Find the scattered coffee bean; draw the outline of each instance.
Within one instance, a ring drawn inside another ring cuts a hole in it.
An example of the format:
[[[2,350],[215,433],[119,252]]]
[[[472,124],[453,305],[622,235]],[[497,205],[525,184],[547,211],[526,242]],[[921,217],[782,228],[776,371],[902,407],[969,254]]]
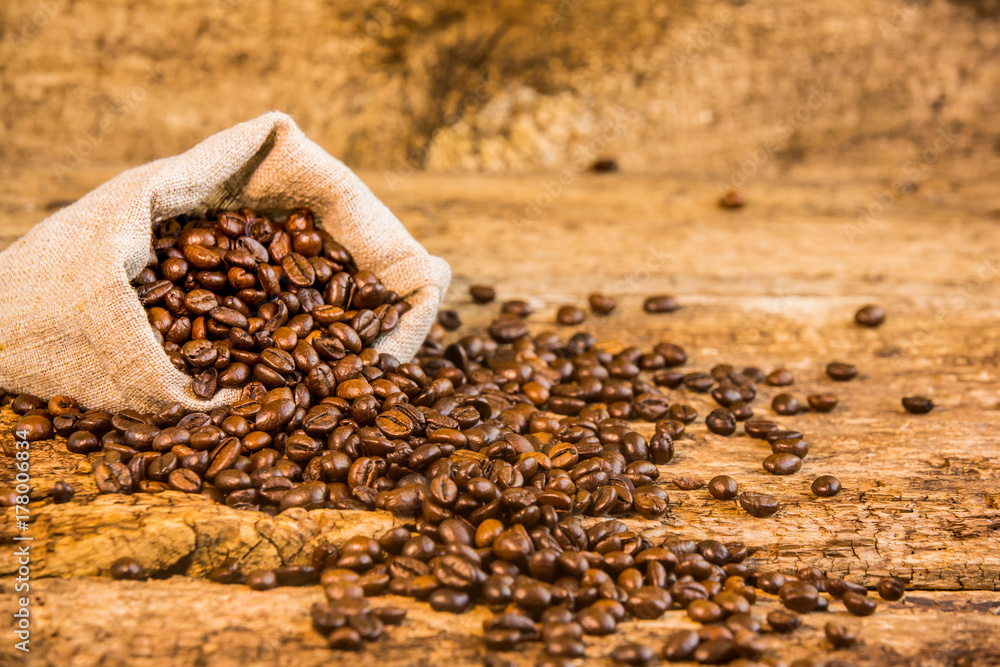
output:
[[[617,305],[617,301],[614,297],[608,296],[598,293],[593,293],[588,298],[589,305],[592,312],[598,315],[607,315],[614,311]]]
[[[837,495],[841,488],[840,482],[836,477],[829,475],[821,475],[812,482],[811,487],[813,494],[819,497],[831,497]]]
[[[674,478],[672,481],[673,485],[682,490],[696,490],[705,486],[704,480],[700,478],[688,476]]]
[[[801,467],[802,462],[801,458],[790,453],[777,453],[767,457],[763,461],[763,468],[768,472],[774,475],[785,475],[792,474],[798,471]]]
[[[490,286],[477,284],[470,286],[469,291],[474,301],[479,304],[484,304],[492,302],[496,297],[496,290]]]
[[[643,307],[644,311],[648,313],[671,313],[675,311],[680,307],[674,296],[664,295],[648,297],[644,302]]]
[[[746,201],[742,195],[738,191],[732,190],[728,190],[719,198],[719,207],[725,209],[740,209],[746,205]]]
[[[789,386],[794,384],[794,374],[786,369],[777,369],[766,376],[766,383],[772,386]]]
[[[816,608],[820,598],[819,593],[816,587],[808,583],[800,581],[795,581],[787,583],[781,587],[778,594],[782,602],[787,608],[797,612],[804,613],[811,611]]]
[[[641,644],[626,644],[618,647],[611,653],[611,659],[616,663],[635,666],[641,666],[646,665],[655,659],[655,652],[648,646]]]
[[[826,370],[827,375],[832,379],[836,381],[848,381],[857,376],[858,371],[857,367],[851,364],[840,362],[832,362],[827,365]]]
[[[732,412],[724,408],[720,408],[712,411],[706,418],[706,427],[713,433],[720,435],[727,436],[731,435],[735,432],[737,422],[735,417]]]
[[[726,475],[720,475],[711,479],[708,484],[709,493],[715,498],[719,500],[734,500],[738,495],[738,485],[735,479]]]
[[[877,590],[881,598],[888,601],[897,601],[901,599],[905,592],[905,583],[899,580],[891,577],[887,577],[879,580],[877,586]]]
[[[874,600],[867,596],[861,595],[853,591],[848,591],[842,596],[841,600],[848,611],[852,614],[858,616],[867,616],[872,614],[876,610],[877,604]]]
[[[533,308],[527,301],[519,299],[515,299],[513,300],[508,300],[501,305],[501,313],[512,315],[523,318],[529,317],[533,312]]]
[[[902,399],[902,404],[906,411],[912,414],[925,414],[930,412],[934,407],[932,400],[921,396],[911,396]]]
[[[54,503],[60,504],[68,502],[72,499],[75,494],[75,491],[72,485],[68,482],[60,480],[55,482],[51,496]]]
[[[557,310],[556,321],[559,324],[568,326],[581,324],[585,320],[585,315],[581,308],[571,305],[564,305]]]
[[[827,413],[832,411],[837,405],[839,401],[838,397],[834,394],[830,393],[823,393],[821,394],[812,394],[807,397],[808,404],[812,410],[822,413]]]
[[[752,516],[760,518],[771,516],[779,510],[779,502],[776,497],[766,494],[755,492],[744,492],[739,495],[739,500],[740,504],[746,512]]]
[[[790,611],[780,610],[776,610],[769,613],[766,620],[773,631],[782,634],[791,632],[801,626],[801,617],[797,614]]]
[[[130,557],[122,557],[113,562],[110,567],[110,573],[112,578],[118,580],[141,580],[145,578],[145,574],[143,566],[136,560]]]
[[[798,399],[791,395],[786,393],[776,395],[772,400],[772,408],[777,414],[786,416],[795,415],[800,411],[800,405]]]
[[[462,325],[462,321],[458,312],[454,310],[439,310],[437,318],[438,323],[448,331],[454,331],[459,329]]]
[[[879,326],[885,321],[885,313],[883,309],[876,305],[865,305],[855,313],[855,322],[860,325],[874,328]]]
[[[836,649],[849,647],[856,643],[857,636],[854,630],[849,628],[839,621],[828,621],[824,627],[824,632],[828,641]]]

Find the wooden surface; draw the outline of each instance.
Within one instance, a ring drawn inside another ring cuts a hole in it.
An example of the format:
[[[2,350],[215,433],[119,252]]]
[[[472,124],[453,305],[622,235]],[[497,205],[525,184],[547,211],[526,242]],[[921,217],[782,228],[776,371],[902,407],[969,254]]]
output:
[[[997,234],[1000,195],[991,176],[969,170],[961,178],[928,180],[917,191],[901,197],[871,224],[860,224],[856,213],[876,196],[871,183],[823,178],[758,182],[744,191],[750,205],[736,212],[716,208],[714,182],[625,176],[576,176],[554,197],[545,199],[546,178],[414,175],[390,186],[381,171],[361,174],[429,249],[451,261],[455,276],[449,302],[473,329],[487,323],[498,306],[472,306],[466,294],[470,282],[492,282],[503,298],[526,297],[536,305],[532,331],[550,329],[555,308],[599,289],[620,298],[616,314],[583,325],[611,346],[672,340],[687,348],[692,371],[722,362],[793,369],[798,382],[788,389],[763,389],[753,407],[769,417],[769,397],[782,390],[801,397],[823,389],[839,393],[842,404],[831,414],[776,419],[806,432],[813,446],[800,474],[780,479],[759,469],[766,447],[745,437],[708,435],[700,421],[677,444],[677,458],[661,470],[663,481],[684,474],[732,474],[745,489],[770,491],[783,499],[784,509],[770,519],[756,519],[701,492],[670,488],[672,511],[661,523],[635,522],[652,536],[671,534],[736,541],[755,547],[754,562],[790,569],[811,563],[869,585],[889,573],[912,580],[914,589],[902,603],[882,604],[877,615],[859,620],[864,647],[836,654],[859,665],[991,665],[1000,661],[995,640],[1000,622],[1000,349],[1000,238]],[[323,511],[287,513],[275,518],[212,506],[180,494],[97,498],[86,457],[66,454],[59,443],[36,443],[32,449],[35,612],[33,664],[134,664],[319,664],[331,661],[305,615],[318,590],[282,589],[261,594],[193,579],[231,554],[260,567],[304,560],[309,545],[359,532],[375,535],[393,522],[389,515]],[[456,619],[407,601],[412,619],[366,653],[386,665],[481,664],[481,645],[466,636],[477,632],[481,610]],[[55,197],[43,168],[0,168],[0,233],[6,245],[65,199],[74,199],[117,172],[115,168],[79,171]],[[13,512],[4,509],[0,521],[0,635],[7,637],[11,611]],[[648,638],[658,649],[667,628],[687,625],[682,613],[670,612],[660,621],[631,624],[608,642],[590,642],[588,656],[597,658],[627,637]],[[108,564],[126,553],[140,558],[158,579],[144,583],[110,582]],[[824,643],[813,629],[781,643],[783,659],[815,654]],[[867,302],[879,302],[890,314],[879,330],[860,329],[851,322],[855,309]],[[645,295],[675,293],[684,307],[672,315],[646,316],[639,307]],[[826,472],[840,477],[845,489],[834,499],[815,499],[807,490],[812,478]],[[850,383],[832,383],[822,369],[834,359],[856,363],[862,374]],[[898,400],[911,393],[931,396],[939,407],[927,416],[907,415]],[[73,503],[56,506],[43,497],[57,479],[72,480],[79,493]],[[677,395],[706,414],[706,396]],[[8,640],[0,646],[0,662],[18,660]],[[4,410],[2,440],[10,443],[10,412]],[[0,484],[13,475],[7,462],[0,464]],[[532,654],[514,656],[519,665],[534,664]],[[827,617],[814,614],[807,622],[819,628]]]
[[[692,174],[727,183],[837,161],[857,171],[874,169],[887,178],[914,178],[965,156],[1000,163],[1000,68],[995,66],[1000,42],[1000,9],[994,0],[850,0],[834,2],[763,0],[488,0],[299,0],[292,9],[274,0],[7,0],[0,5],[0,160],[39,162],[54,176],[120,161],[140,162],[181,152],[210,134],[273,109],[291,112],[310,137],[355,168],[384,169],[404,176],[415,169],[494,173],[575,170],[599,157],[616,158],[626,172]],[[942,131],[955,133],[952,143],[927,165],[919,160]]]

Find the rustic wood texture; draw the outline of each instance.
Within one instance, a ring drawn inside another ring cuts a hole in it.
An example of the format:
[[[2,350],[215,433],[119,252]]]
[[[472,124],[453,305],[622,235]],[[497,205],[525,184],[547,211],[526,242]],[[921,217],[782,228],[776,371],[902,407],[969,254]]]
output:
[[[821,389],[839,393],[842,403],[832,414],[776,419],[805,431],[813,446],[800,474],[773,478],[759,467],[767,447],[745,437],[709,435],[700,421],[677,444],[677,455],[660,476],[732,474],[746,488],[780,495],[785,507],[771,519],[753,519],[729,503],[712,501],[706,492],[671,489],[672,511],[662,522],[633,522],[654,537],[672,533],[744,543],[757,549],[753,562],[789,569],[812,563],[867,585],[890,573],[912,580],[915,590],[904,603],[859,621],[865,641],[863,648],[838,654],[860,665],[995,665],[1000,581],[1000,438],[1000,393],[997,318],[1000,314],[1000,245],[995,234],[1000,198],[991,177],[969,168],[926,180],[917,191],[899,197],[873,222],[858,221],[857,209],[870,205],[876,192],[868,182],[835,178],[832,171],[802,181],[760,179],[744,191],[750,204],[739,212],[718,209],[714,182],[627,176],[574,176],[555,189],[543,178],[415,175],[389,182],[382,171],[361,174],[430,250],[451,260],[455,277],[449,300],[473,331],[488,323],[498,306],[473,306],[466,294],[470,282],[493,282],[503,298],[526,297],[536,306],[532,330],[550,330],[557,305],[583,302],[591,290],[617,295],[620,309],[609,318],[589,318],[584,327],[612,347],[672,340],[688,348],[691,369],[705,370],[719,362],[793,369],[798,382],[786,389],[762,388],[754,410],[770,417],[769,397],[786,390],[802,398]],[[66,454],[58,442],[33,444],[34,591],[38,592],[35,664],[63,664],[74,654],[80,664],[317,664],[331,660],[305,616],[319,589],[255,592],[189,579],[232,554],[260,567],[304,560],[312,543],[342,540],[354,531],[375,535],[394,521],[383,513],[291,512],[274,518],[217,507],[177,493],[124,497],[96,497],[87,457]],[[388,665],[481,663],[480,644],[466,639],[483,618],[480,610],[454,620],[409,601],[411,621],[367,653]],[[7,244],[61,203],[51,195],[44,168],[0,168],[1,244]],[[673,612],[662,622],[633,624],[609,643],[591,643],[588,656],[597,658],[625,637],[646,637],[658,645],[666,629],[686,623]],[[113,583],[106,578],[110,562],[123,554],[137,555],[159,579],[144,583]],[[74,199],[117,172],[111,168],[76,171],[58,198]],[[0,515],[0,582],[11,587],[13,518],[7,509]],[[851,320],[857,307],[870,301],[884,305],[890,316],[878,330],[858,329]],[[639,306],[646,295],[676,293],[684,308],[671,315],[645,315]],[[845,488],[835,499],[815,499],[807,489],[812,479],[823,472],[838,475]],[[834,358],[858,364],[862,374],[850,383],[833,383],[822,370]],[[931,396],[939,407],[926,416],[907,415],[898,400],[911,393]],[[79,495],[71,504],[54,505],[44,496],[57,479],[73,480]],[[808,630],[797,635],[784,655],[791,658],[818,651],[822,635]],[[710,398],[678,391],[674,397],[707,414]],[[11,413],[4,409],[0,440],[9,446]],[[515,655],[518,665],[534,664],[531,653]],[[2,629],[13,596],[3,595]],[[3,644],[0,659],[19,659]],[[0,485],[13,474],[2,464]]]
[[[970,155],[997,163],[1000,110],[1000,69],[995,66],[1000,40],[996,0],[851,0],[836,3],[782,2],[775,0],[639,0],[627,4],[610,0],[365,0],[358,2],[303,0],[290,7],[274,0],[8,0],[0,5],[0,159],[41,163],[53,174],[120,161],[142,161],[177,153],[209,134],[273,109],[291,112],[311,137],[356,168],[386,168],[403,175],[417,169],[495,172],[577,169],[602,156],[617,158],[625,171],[700,174],[725,182],[837,159],[892,172],[930,147],[942,129],[956,134],[943,161]]]

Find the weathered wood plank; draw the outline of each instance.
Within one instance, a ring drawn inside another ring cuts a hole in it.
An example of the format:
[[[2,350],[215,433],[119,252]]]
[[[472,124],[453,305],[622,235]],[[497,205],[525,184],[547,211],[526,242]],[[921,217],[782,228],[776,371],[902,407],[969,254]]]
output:
[[[406,607],[410,616],[403,626],[387,628],[387,637],[369,645],[361,655],[332,653],[310,626],[309,607],[323,598],[320,588],[281,588],[258,593],[241,586],[225,586],[183,576],[145,582],[115,582],[105,579],[82,577],[67,580],[43,579],[32,583],[35,599],[31,665],[174,666],[197,664],[299,666],[356,664],[374,659],[384,667],[483,665],[482,621],[491,615],[481,606],[459,616],[433,611],[428,604],[391,596],[377,599],[372,604]],[[860,619],[850,616],[835,602],[829,613],[805,614],[803,627],[791,635],[767,637],[768,654],[790,662],[801,657],[826,655],[830,649],[821,629],[828,620],[838,619],[857,628],[861,645],[827,654],[861,667],[929,667],[963,665],[982,667],[998,664],[1000,652],[995,640],[1000,630],[1000,593],[914,593],[898,603],[881,603],[876,615]],[[656,621],[625,622],[614,636],[587,639],[587,664],[612,665],[604,658],[620,643],[642,640],[658,650],[672,630],[696,627],[682,612],[672,610]],[[10,578],[0,580],[0,628],[8,623],[14,609]],[[498,654],[522,666],[534,665],[540,647],[537,643],[518,650]],[[10,641],[0,645],[0,661],[7,665],[20,663]],[[764,595],[754,607],[759,617],[780,606],[774,597]]]

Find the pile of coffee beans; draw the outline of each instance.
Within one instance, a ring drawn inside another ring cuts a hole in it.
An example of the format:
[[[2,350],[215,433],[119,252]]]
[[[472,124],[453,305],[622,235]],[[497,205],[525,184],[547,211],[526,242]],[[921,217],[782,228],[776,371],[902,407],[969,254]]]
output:
[[[149,264],[132,282],[169,360],[179,369],[194,376],[193,393],[202,398],[211,398],[220,387],[243,387],[253,380],[269,389],[287,387],[324,398],[337,384],[331,365],[370,346],[378,336],[394,329],[409,306],[369,271],[358,270],[349,252],[324,230],[316,227],[312,212],[304,208],[291,212],[281,224],[244,207],[237,211],[209,211],[204,219],[185,215],[159,225],[153,236]]]
[[[715,664],[761,656],[761,632],[790,633],[801,623],[798,614],[828,609],[833,598],[855,615],[869,615],[876,607],[864,588],[808,567],[791,576],[749,569],[747,546],[674,536],[657,544],[609,516],[663,517],[671,503],[660,469],[674,457],[675,442],[699,416],[692,406],[674,400],[673,389],[709,393],[719,406],[704,418],[708,431],[727,438],[742,429],[771,447],[761,465],[774,476],[796,474],[811,447],[802,433],[753,415],[758,385],[792,386],[793,373],[718,365],[705,372],[682,372],[688,354],[673,342],[609,353],[589,333],[530,335],[525,319],[533,310],[525,300],[507,300],[485,335],[462,335],[446,344],[445,333],[461,328],[459,313],[446,310],[413,361],[405,363],[373,349],[378,336],[393,329],[409,307],[373,274],[356,267],[348,251],[315,225],[309,210],[295,210],[280,224],[245,208],[170,220],[155,235],[149,264],[134,285],[171,362],[193,376],[195,394],[210,398],[219,387],[240,387],[240,400],[209,412],[189,412],[175,404],[155,413],[87,411],[69,397],[17,396],[12,403],[21,435],[31,442],[61,435],[70,451],[91,456],[97,488],[103,493],[179,491],[204,496],[234,508],[276,514],[289,508],[386,510],[411,522],[377,538],[355,536],[340,547],[319,547],[309,563],[244,573],[236,560],[220,563],[209,578],[262,590],[280,586],[322,584],[327,600],[313,608],[313,625],[335,649],[357,650],[406,616],[401,609],[370,606],[365,597],[391,593],[428,601],[434,610],[458,613],[482,603],[497,613],[483,628],[487,649],[504,650],[540,640],[549,665],[563,665],[583,655],[583,635],[608,635],[627,618],[654,619],[671,609],[683,609],[702,629],[677,633],[656,649],[634,644],[615,648],[611,658],[622,664],[645,665],[658,653],[668,660]],[[781,510],[780,498],[741,487],[735,478],[720,474],[707,483],[710,497],[739,506],[751,517],[770,517]],[[792,394],[781,393],[771,403],[777,414],[794,415],[807,408],[827,413],[838,404],[835,394],[812,394],[805,409]],[[759,594],[777,595],[788,611],[772,612],[765,627],[750,611]],[[140,563],[124,558],[112,566],[112,577],[131,580],[146,576]],[[824,474],[811,484],[814,495],[827,498],[841,490],[838,479]],[[853,644],[854,630],[834,623],[825,632],[834,647]],[[671,312],[679,306],[670,295],[647,299],[647,312]],[[574,325],[586,319],[582,309],[565,305],[556,316],[559,324]],[[591,295],[591,312],[603,316],[615,310],[614,298]],[[827,368],[831,380],[850,380],[858,369],[840,362]],[[469,290],[477,304],[496,300],[494,288],[477,284]],[[884,599],[900,599],[903,583],[894,580],[878,585]],[[707,485],[696,477],[673,478],[673,486],[691,491]],[[656,423],[648,439],[630,426],[630,419]],[[73,488],[63,484],[52,493],[61,503],[73,498]]]

